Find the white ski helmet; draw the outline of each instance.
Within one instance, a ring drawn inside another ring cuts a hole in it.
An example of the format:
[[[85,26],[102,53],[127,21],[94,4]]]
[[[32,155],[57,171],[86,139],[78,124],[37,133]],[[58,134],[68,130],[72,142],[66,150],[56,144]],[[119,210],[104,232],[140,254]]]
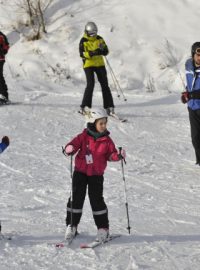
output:
[[[97,120],[103,118],[107,118],[108,116],[108,115],[105,109],[101,108],[97,108],[93,109],[89,109],[91,110],[89,111],[88,112],[85,116],[86,122],[89,123],[93,123]]]
[[[97,25],[93,22],[88,22],[85,26],[85,33],[89,36],[96,36],[98,31]]]

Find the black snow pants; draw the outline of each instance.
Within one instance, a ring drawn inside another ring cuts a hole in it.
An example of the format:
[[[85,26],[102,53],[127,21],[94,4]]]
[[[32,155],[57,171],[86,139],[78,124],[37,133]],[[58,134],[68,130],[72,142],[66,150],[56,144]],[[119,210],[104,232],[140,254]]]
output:
[[[3,68],[5,61],[0,61],[0,94],[7,98],[8,100],[8,90],[3,74]]]
[[[80,172],[74,171],[73,176],[73,195],[72,210],[71,207],[71,198],[69,198],[67,205],[67,210],[66,225],[71,224],[71,215],[72,217],[72,226],[78,226],[82,215],[82,211],[88,185],[88,193],[91,206],[95,223],[98,229],[101,228],[109,228],[108,214],[108,210],[103,197],[103,183],[104,179],[103,176],[88,176],[85,174]]]
[[[200,165],[200,110],[193,110],[189,108],[188,109],[189,113],[189,117],[191,129],[191,133],[192,143],[195,150],[196,158],[196,163]]]
[[[114,107],[113,98],[111,92],[111,91],[108,85],[107,72],[105,66],[101,66],[103,67],[92,67],[84,68],[85,73],[87,82],[87,84],[83,98],[81,106],[83,108],[86,106],[90,108],[92,107],[92,99],[95,82],[95,72],[102,89],[103,101],[103,107],[106,109],[110,107]]]

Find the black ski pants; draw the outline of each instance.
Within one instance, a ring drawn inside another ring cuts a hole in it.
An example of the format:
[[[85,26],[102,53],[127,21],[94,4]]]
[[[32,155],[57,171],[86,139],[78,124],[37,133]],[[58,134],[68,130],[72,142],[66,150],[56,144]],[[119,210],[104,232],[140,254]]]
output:
[[[8,100],[8,90],[3,74],[3,68],[5,61],[0,61],[0,94],[7,98]]]
[[[188,109],[189,113],[189,117],[191,129],[191,133],[192,143],[195,150],[196,158],[196,163],[200,165],[200,110],[193,110],[189,108]]]
[[[111,92],[111,91],[108,85],[107,72],[105,66],[100,66],[102,67],[92,67],[84,68],[85,73],[86,77],[87,83],[86,87],[81,106],[83,109],[86,105],[87,106],[90,108],[92,107],[92,100],[93,92],[95,84],[95,72],[102,89],[103,101],[103,106],[105,109],[110,107],[114,107],[113,98]]]
[[[66,225],[78,226],[82,215],[82,211],[85,198],[87,189],[88,186],[88,193],[91,206],[95,223],[98,228],[109,228],[108,214],[108,210],[103,197],[103,183],[104,179],[103,176],[88,176],[85,174],[74,170],[73,177],[73,200],[71,206],[71,198],[69,198],[67,205],[67,210]],[[72,217],[72,222],[70,221]]]

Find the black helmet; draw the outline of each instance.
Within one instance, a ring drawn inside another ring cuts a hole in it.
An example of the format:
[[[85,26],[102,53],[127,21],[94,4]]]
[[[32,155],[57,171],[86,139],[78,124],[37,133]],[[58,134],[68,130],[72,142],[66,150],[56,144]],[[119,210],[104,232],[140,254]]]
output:
[[[93,22],[88,22],[85,26],[85,31],[88,36],[96,36],[97,34],[98,29],[95,23]]]
[[[196,52],[197,53],[200,54],[200,42],[196,42],[192,45],[191,50],[191,52],[192,58]]]

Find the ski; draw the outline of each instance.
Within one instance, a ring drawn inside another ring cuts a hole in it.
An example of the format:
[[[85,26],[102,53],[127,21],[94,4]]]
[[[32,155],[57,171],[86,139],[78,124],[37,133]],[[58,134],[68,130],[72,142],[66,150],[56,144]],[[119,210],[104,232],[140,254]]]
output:
[[[77,111],[77,112],[82,115],[84,116],[84,113],[80,110]]]
[[[107,116],[115,119],[123,123],[126,122],[128,122],[128,120],[119,116],[118,115],[114,113],[115,114],[111,114]],[[78,113],[84,116],[87,114],[85,113],[84,113],[80,110],[79,109]]]
[[[6,101],[6,102],[0,99],[0,106],[11,105],[12,104],[10,100]]]
[[[71,238],[69,242],[69,240],[64,240],[60,242],[55,243],[55,247],[58,248],[62,248],[66,246],[69,246],[72,242],[73,241]]]
[[[48,243],[49,246],[53,246],[52,245],[57,248],[61,248],[65,247],[70,246],[73,241],[75,237],[73,237],[73,238],[68,240],[64,240],[59,242]]]
[[[8,235],[3,235],[5,234],[0,233],[0,241],[4,240],[2,241],[8,241],[12,240],[12,237]]]
[[[57,248],[61,248],[65,247],[70,246],[73,241],[77,236],[78,235],[80,235],[78,234],[75,236],[71,237],[71,238],[66,240],[66,239],[63,240],[59,242],[48,243],[48,245],[52,245],[56,247]]]
[[[68,246],[72,243],[73,240],[70,241],[66,240],[62,240],[64,241],[57,242],[47,243],[48,246],[53,246],[57,248],[62,248]]]
[[[119,121],[123,123],[129,121],[126,119],[121,117],[114,113],[115,114],[110,114],[109,117],[114,118]]]
[[[110,235],[104,242],[101,242],[97,240],[95,240],[89,243],[82,243],[80,246],[81,249],[90,248],[95,248],[101,245],[103,245],[111,241],[112,240],[121,236],[120,234],[112,234],[114,235]]]
[[[76,111],[83,116],[89,115],[90,111],[84,112],[81,110]]]

